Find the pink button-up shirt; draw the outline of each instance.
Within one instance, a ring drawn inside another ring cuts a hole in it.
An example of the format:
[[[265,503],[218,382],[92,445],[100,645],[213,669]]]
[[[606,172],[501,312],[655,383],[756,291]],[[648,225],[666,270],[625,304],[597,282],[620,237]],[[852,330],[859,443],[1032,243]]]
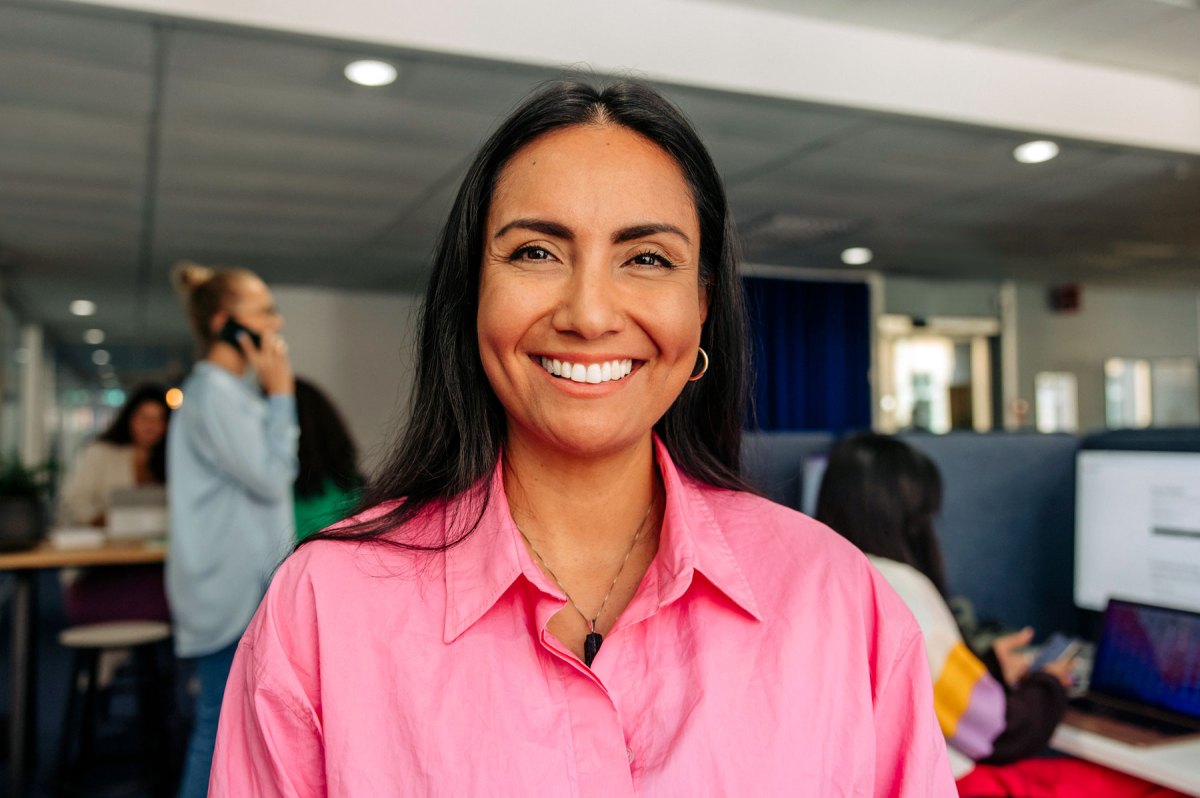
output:
[[[698,485],[677,471],[661,443],[655,444],[667,498],[658,554],[589,670],[545,629],[566,598],[529,557],[507,509],[499,467],[491,483],[492,498],[478,528],[465,542],[444,552],[412,554],[372,543],[320,542],[305,545],[282,566],[240,646],[225,694],[210,787],[211,796],[604,796],[956,796],[932,702],[928,670],[920,633],[907,609],[862,555],[843,539],[807,517],[752,495]],[[403,533],[426,541],[439,538],[451,513],[469,511],[463,500],[429,510]]]

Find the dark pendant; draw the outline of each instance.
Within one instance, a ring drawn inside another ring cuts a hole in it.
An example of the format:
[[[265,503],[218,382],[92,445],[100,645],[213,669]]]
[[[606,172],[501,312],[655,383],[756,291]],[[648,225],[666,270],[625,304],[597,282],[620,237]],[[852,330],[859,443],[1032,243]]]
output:
[[[591,632],[585,637],[584,646],[584,664],[590,668],[603,642],[603,637],[599,633]]]

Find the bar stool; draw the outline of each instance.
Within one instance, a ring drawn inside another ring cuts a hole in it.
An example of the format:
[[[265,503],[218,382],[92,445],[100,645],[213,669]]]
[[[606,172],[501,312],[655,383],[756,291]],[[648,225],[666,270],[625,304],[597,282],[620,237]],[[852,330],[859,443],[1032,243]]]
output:
[[[137,711],[145,777],[153,795],[164,794],[166,789],[168,753],[166,749],[168,733],[164,691],[158,665],[157,646],[171,637],[170,624],[154,621],[119,621],[69,627],[59,634],[59,644],[74,652],[70,686],[59,753],[60,792],[71,793],[78,786],[85,771],[93,764],[97,721],[96,712],[100,656],[103,652],[129,648],[134,656]],[[82,712],[78,708],[82,685]]]

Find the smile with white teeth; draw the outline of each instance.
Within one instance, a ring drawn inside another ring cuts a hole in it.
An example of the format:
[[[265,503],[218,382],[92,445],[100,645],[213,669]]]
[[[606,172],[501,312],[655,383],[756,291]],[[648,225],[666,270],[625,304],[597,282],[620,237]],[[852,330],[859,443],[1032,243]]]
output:
[[[554,376],[580,383],[598,384],[603,382],[620,380],[631,373],[633,366],[633,359],[622,359],[590,364],[573,363],[540,356],[537,360],[543,369]]]

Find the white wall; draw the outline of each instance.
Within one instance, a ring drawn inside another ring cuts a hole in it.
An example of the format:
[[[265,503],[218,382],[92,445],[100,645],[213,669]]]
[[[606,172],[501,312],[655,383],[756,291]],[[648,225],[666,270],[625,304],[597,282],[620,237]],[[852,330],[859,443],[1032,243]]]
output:
[[[1049,286],[1025,282],[1017,286],[1017,307],[1019,395],[1031,403],[1028,423],[1032,425],[1035,375],[1042,371],[1067,371],[1075,374],[1078,382],[1079,422],[1083,431],[1101,428],[1105,425],[1103,364],[1108,357],[1200,357],[1200,320],[1197,315],[1200,292],[1178,289],[1152,289],[1082,285],[1081,309],[1073,314],[1050,311],[1047,296]]]
[[[326,392],[346,418],[367,470],[373,467],[392,440],[395,426],[409,393],[414,362],[411,345],[413,327],[421,298],[413,294],[339,291],[306,287],[275,286],[271,288],[287,322],[284,332],[297,374],[315,383]]]
[[[968,317],[999,318],[1000,313],[999,298],[1000,285],[998,281],[975,280],[952,281],[937,279],[895,276],[885,276],[884,281],[884,312],[915,317],[951,316]]]
[[[298,373],[317,383],[330,395],[345,416],[369,468],[391,441],[410,389],[413,364],[412,331],[421,298],[413,294],[335,291],[324,289],[278,286],[272,288],[287,320],[286,335]],[[1018,396],[1031,403],[1026,423],[1033,424],[1034,376],[1041,371],[1070,371],[1077,376],[1081,430],[1097,429],[1104,426],[1103,363],[1108,357],[1200,357],[1200,292],[1083,285],[1080,311],[1070,315],[1049,310],[1046,284],[1024,283],[1017,285]],[[996,315],[994,304],[999,284],[984,281],[950,282],[908,278],[888,278],[885,292],[887,312],[921,315]]]

